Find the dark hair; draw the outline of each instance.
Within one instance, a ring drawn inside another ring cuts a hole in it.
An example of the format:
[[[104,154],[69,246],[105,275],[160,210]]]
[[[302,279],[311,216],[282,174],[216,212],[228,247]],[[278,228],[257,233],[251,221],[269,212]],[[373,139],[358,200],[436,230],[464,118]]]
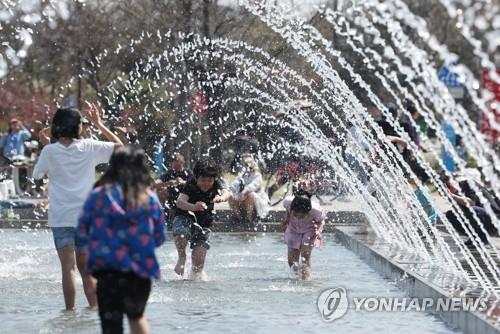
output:
[[[442,182],[446,184],[444,185],[448,185],[448,184],[451,180],[452,178],[448,175],[446,171],[444,171],[444,170],[440,172],[439,175]]]
[[[387,109],[394,119],[396,119],[398,115],[398,108],[396,104],[392,102],[390,102],[386,104]]]
[[[296,194],[290,205],[290,211],[294,211],[300,213],[307,213],[312,209],[311,198],[311,194],[308,192],[304,190],[299,190]]]
[[[9,134],[13,132],[12,125],[14,123],[19,123],[19,120],[15,118],[13,118],[9,121],[8,126],[9,124],[8,132]]]
[[[185,159],[183,155],[179,153],[174,153],[173,158],[172,162],[173,161],[179,161],[183,163],[183,164],[185,163]]]
[[[205,159],[198,161],[195,165],[193,171],[193,173],[196,179],[200,177],[218,177],[219,175],[219,170],[217,166],[213,160],[211,159]]]
[[[146,188],[151,184],[152,180],[149,169],[147,156],[142,148],[136,145],[129,145],[119,148],[112,154],[108,168],[100,180],[96,183],[95,187],[110,184],[116,184],[122,187],[127,206],[127,208],[136,206],[139,203],[144,203],[145,193]]]
[[[72,108],[59,108],[54,115],[52,122],[51,129],[51,133],[52,137],[58,140],[62,137],[73,138],[79,138],[79,133],[80,125],[82,122],[82,116],[80,112],[76,109]]]
[[[407,99],[404,101],[404,105],[407,111],[409,111],[411,115],[418,113],[418,111],[415,105],[411,100]]]

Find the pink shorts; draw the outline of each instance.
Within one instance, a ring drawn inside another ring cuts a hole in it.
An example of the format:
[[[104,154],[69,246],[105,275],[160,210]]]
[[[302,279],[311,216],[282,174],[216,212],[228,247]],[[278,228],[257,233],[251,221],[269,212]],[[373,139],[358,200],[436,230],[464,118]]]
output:
[[[303,233],[292,232],[288,227],[285,232],[285,236],[284,238],[285,242],[288,246],[289,249],[299,249],[303,246],[319,247],[320,241],[315,236],[315,230],[309,230]]]

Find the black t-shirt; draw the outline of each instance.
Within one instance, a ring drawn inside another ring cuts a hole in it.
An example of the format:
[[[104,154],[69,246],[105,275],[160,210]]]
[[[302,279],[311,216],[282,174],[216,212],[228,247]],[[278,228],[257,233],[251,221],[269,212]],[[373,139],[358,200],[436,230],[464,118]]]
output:
[[[185,185],[181,192],[189,197],[188,201],[190,204],[194,204],[199,201],[204,202],[207,206],[207,210],[199,212],[195,212],[197,222],[200,226],[205,227],[211,227],[212,223],[214,219],[214,206],[213,199],[218,195],[222,195],[222,190],[226,188],[225,182],[221,179],[216,179],[213,186],[206,192],[202,192],[198,187],[194,178],[191,178]],[[182,215],[192,217],[192,216],[189,212],[179,208],[176,208],[176,215]]]
[[[173,169],[169,169],[163,174],[161,178],[162,182],[166,182],[180,178],[185,181],[187,181],[194,177],[191,171],[187,169],[180,171],[176,171]],[[169,186],[168,189],[169,196],[168,197],[168,204],[170,208],[175,208],[175,203],[180,192],[182,191],[183,185],[179,185],[175,186]]]

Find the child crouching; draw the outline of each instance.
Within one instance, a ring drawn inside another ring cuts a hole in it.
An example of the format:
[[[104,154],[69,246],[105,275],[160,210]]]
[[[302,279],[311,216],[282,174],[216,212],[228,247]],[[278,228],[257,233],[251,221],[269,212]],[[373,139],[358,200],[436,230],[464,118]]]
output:
[[[296,274],[299,274],[301,278],[306,280],[310,278],[311,272],[311,255],[313,247],[318,247],[321,242],[323,228],[325,216],[323,210],[315,203],[311,203],[311,194],[301,190],[292,200],[288,199],[284,199],[283,206],[285,207],[287,216],[282,225],[285,229],[285,241],[288,246],[288,264]]]

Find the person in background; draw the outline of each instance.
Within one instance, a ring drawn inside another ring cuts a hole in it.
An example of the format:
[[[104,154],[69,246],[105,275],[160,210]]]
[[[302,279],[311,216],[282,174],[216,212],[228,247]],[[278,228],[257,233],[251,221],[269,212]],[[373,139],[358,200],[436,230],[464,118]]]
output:
[[[389,117],[383,115],[382,119],[376,122],[382,129],[386,139],[388,141],[395,145],[405,161],[416,175],[420,179],[425,183],[430,179],[427,173],[420,163],[418,161],[411,145],[403,138],[400,135],[396,130],[395,126],[398,122],[398,107],[393,103],[388,103],[386,107],[389,112]],[[410,140],[418,147],[419,139],[417,129],[408,123],[407,126],[400,124],[404,131],[409,133]],[[412,104],[406,106],[410,111],[412,117],[418,117],[418,113]]]
[[[251,154],[255,156],[259,153],[259,144],[258,140],[248,135],[246,131],[242,129],[236,130],[236,136],[232,143],[232,145],[235,155],[230,167],[231,172],[235,173],[240,169],[242,165],[243,155],[247,154]]]
[[[31,138],[31,133],[23,126],[22,122],[14,118],[9,121],[9,128],[8,132],[3,135],[0,139],[0,147],[3,151],[3,156],[11,161],[13,157],[20,155],[24,155],[24,142]]]
[[[472,189],[466,180],[458,183],[454,178],[443,172],[440,176],[450,192],[451,196],[459,206],[466,219],[463,226],[458,216],[451,210],[449,210],[445,213],[447,218],[457,232],[462,235],[467,235],[466,229],[471,233],[474,231],[483,243],[489,244],[488,236],[497,238],[499,231],[486,211],[482,206],[477,195]],[[473,241],[469,239],[465,244],[469,246],[473,245]],[[473,216],[475,215],[478,219],[478,220]]]
[[[409,184],[413,187],[415,196],[416,196],[419,203],[425,212],[431,224],[436,224],[437,220],[437,213],[430,200],[432,195],[430,191],[425,183],[422,184],[422,187],[419,187],[413,176],[407,176]]]
[[[416,107],[410,100],[406,100],[404,103],[405,108],[411,116],[405,115],[407,114],[403,115],[400,121],[400,125],[417,147],[420,147],[420,136],[419,132],[420,128],[419,127],[418,122],[421,116]],[[415,127],[413,123],[415,123]]]
[[[176,153],[172,162],[171,168],[166,171],[161,177],[161,182],[156,185],[157,190],[163,203],[168,203],[166,204],[168,211],[168,219],[172,220],[175,214],[176,204],[177,199],[185,183],[193,177],[193,173],[185,167],[185,159],[183,155],[179,153]]]
[[[232,197],[229,201],[230,206],[234,220],[238,223],[242,221],[241,212],[243,208],[246,213],[247,222],[251,224],[254,219],[255,211],[260,218],[264,218],[269,212],[268,198],[263,188],[262,175],[255,160],[249,155],[243,155],[243,166],[241,172],[231,185],[229,188],[232,193]]]

